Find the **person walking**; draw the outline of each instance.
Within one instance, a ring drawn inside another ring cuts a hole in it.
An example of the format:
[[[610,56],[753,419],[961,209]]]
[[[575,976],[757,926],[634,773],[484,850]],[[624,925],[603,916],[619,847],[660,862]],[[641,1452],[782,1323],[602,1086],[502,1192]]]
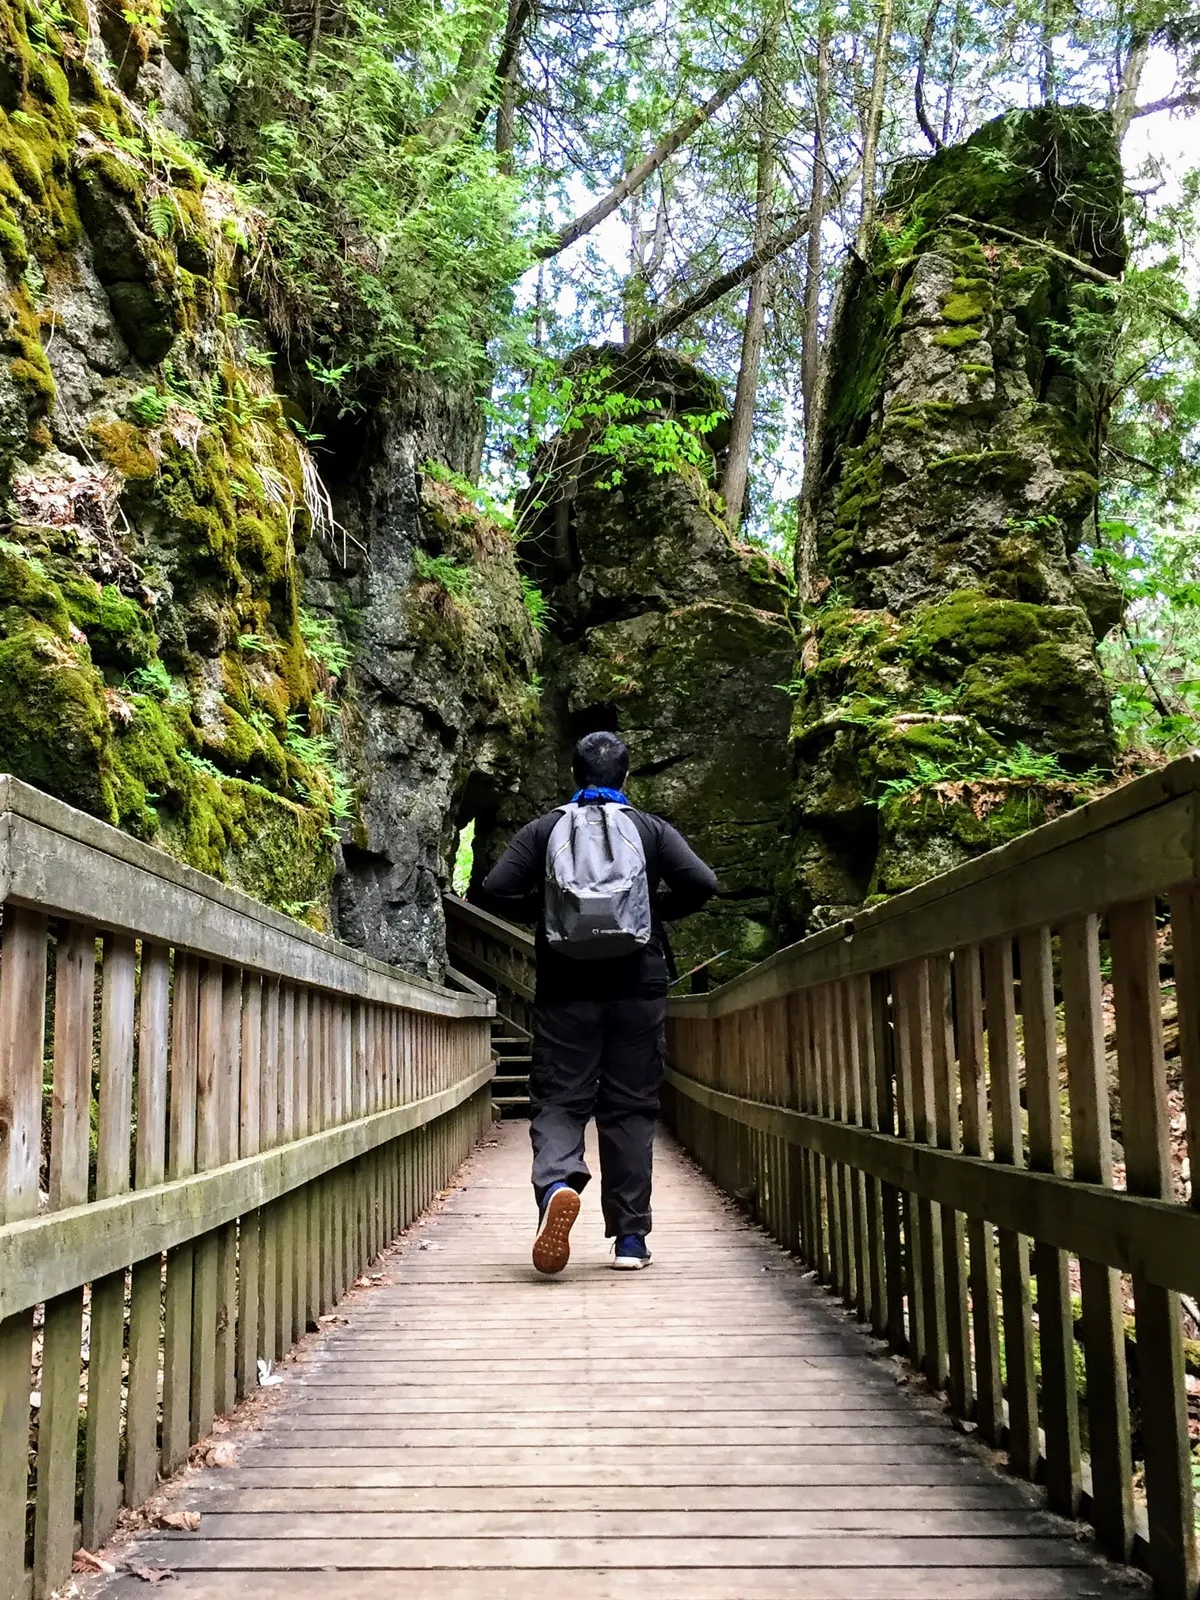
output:
[[[717,888],[716,876],[669,823],[632,807],[623,790],[629,771],[629,751],[616,733],[594,732],[578,741],[572,769],[578,789],[571,801],[522,827],[473,899],[502,918],[537,923],[533,1055],[530,1079],[532,1180],[540,1218],[532,1254],[534,1268],[547,1275],[561,1272],[570,1258],[569,1238],[590,1173],[584,1157],[585,1127],[595,1114],[601,1167],[601,1203],[607,1236],[615,1240],[613,1266],[632,1271],[649,1266],[653,1139],[663,1073],[665,1021],[672,956],[663,924],[701,909]]]

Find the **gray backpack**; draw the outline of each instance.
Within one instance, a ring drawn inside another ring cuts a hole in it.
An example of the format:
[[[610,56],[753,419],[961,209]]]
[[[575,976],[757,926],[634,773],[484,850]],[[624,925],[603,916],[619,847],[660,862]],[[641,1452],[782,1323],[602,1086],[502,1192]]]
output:
[[[556,952],[576,959],[600,959],[629,954],[645,946],[651,938],[650,894],[643,837],[630,808],[615,803],[569,804],[564,806],[548,841],[546,862],[545,925],[548,943]]]

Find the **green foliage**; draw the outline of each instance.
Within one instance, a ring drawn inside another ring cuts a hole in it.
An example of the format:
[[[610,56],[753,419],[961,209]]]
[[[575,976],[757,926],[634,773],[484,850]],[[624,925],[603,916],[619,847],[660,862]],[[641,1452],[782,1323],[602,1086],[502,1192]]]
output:
[[[516,226],[517,182],[503,173],[476,121],[487,87],[487,62],[477,43],[491,16],[479,5],[433,8],[405,0],[343,0],[321,30],[278,0],[250,0],[236,8],[205,0],[189,8],[215,60],[211,81],[228,99],[228,125],[218,153],[263,221],[253,254],[261,301],[281,346],[303,349],[318,397],[350,409],[361,384],[388,370],[415,369],[450,379],[472,378],[482,371],[484,346],[506,312],[506,292],[528,259]]]
[[[352,662],[353,656],[338,634],[334,624],[330,620],[302,610],[299,615],[299,630],[309,656],[323,668],[333,680],[339,679]]]
[[[535,630],[540,634],[548,632],[553,614],[553,610],[548,600],[535,583],[524,574],[520,574],[520,580],[523,603]]]
[[[461,831],[459,835],[452,870],[451,882],[453,891],[456,895],[465,896],[470,886],[473,865],[474,853],[475,819],[472,818]]]
[[[148,387],[143,389],[130,400],[126,409],[132,420],[144,426],[158,426],[165,420],[169,412],[170,400],[153,388]]]
[[[278,647],[272,640],[260,634],[254,633],[246,633],[239,636],[238,641],[238,648],[242,653],[259,654],[270,654]]]
[[[446,555],[432,556],[419,548],[415,554],[414,568],[417,576],[425,581],[437,584],[456,601],[469,601],[475,588],[475,575],[470,569],[462,566]]]
[[[925,756],[917,756],[910,771],[902,776],[882,781],[871,803],[880,806],[944,784],[975,784],[993,782],[1039,785],[1066,785],[1079,792],[1095,789],[1111,776],[1094,767],[1077,774],[1063,769],[1056,755],[1036,752],[1026,745],[1020,743],[1012,750],[988,759],[944,762]]]
[[[149,695],[160,700],[166,700],[173,697],[175,686],[167,669],[161,659],[156,657],[147,664],[134,670],[129,676],[127,683],[131,692]]]

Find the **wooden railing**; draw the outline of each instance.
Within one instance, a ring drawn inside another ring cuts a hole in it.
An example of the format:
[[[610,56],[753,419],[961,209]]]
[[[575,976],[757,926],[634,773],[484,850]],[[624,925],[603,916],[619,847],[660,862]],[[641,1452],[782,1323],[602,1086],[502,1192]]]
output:
[[[1193,1485],[1200,1411],[1189,1422],[1180,1294],[1200,1295],[1200,763],[1189,757],[963,867],[788,949],[708,996],[671,1003],[667,1114],[679,1137],[725,1190],[751,1196],[760,1219],[896,1351],[907,1351],[960,1418],[973,1420],[986,1443],[1005,1448],[1016,1473],[1043,1481],[1053,1509],[1086,1516],[1113,1557],[1147,1565],[1163,1598],[1193,1600],[1198,1586]],[[1121,1159],[1115,1162],[1106,1035],[1114,1031]],[[1163,1022],[1176,1003],[1178,1071],[1168,1092]],[[1186,1118],[1187,1157],[1178,1148]]]
[[[260,1363],[280,1358],[444,1183],[489,1121],[491,999],[418,981],[346,948],[5,776],[0,779],[0,1597],[40,1600],[69,1578],[75,1546],[99,1547],[114,1529],[121,1504],[136,1506],[260,1377]]]
[[[444,900],[447,930],[447,951],[452,962],[495,995],[498,1013],[516,1024],[527,1033],[531,1032],[534,985],[534,940],[531,933],[502,920],[457,897],[447,896]]]

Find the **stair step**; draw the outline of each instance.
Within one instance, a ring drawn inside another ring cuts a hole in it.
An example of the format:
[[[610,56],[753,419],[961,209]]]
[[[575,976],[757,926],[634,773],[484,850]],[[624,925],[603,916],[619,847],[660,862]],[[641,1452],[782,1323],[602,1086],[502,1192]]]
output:
[[[491,1040],[492,1046],[509,1045],[528,1045],[530,1040],[528,1035],[493,1035]]]
[[[529,1101],[527,1097],[507,1097],[493,1096],[492,1105],[505,1109],[520,1107],[527,1110],[529,1106]]]
[[[495,1058],[500,1065],[532,1065],[532,1054],[515,1054],[496,1054]]]

